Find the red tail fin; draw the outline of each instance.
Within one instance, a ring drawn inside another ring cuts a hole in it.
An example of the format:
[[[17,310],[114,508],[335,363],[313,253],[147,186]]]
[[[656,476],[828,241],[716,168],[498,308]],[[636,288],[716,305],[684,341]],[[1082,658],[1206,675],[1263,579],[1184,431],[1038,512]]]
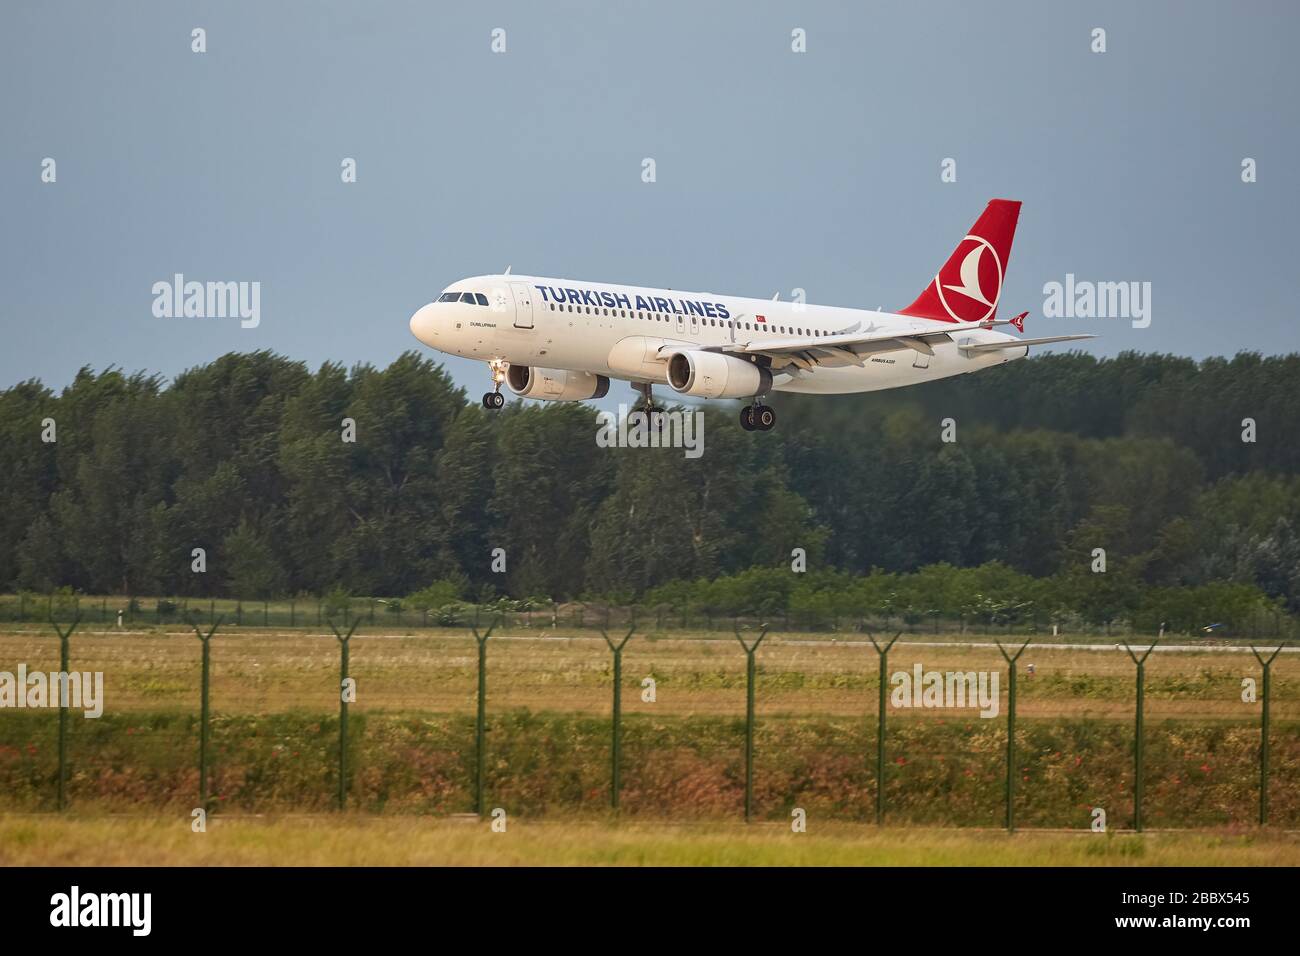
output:
[[[1008,263],[1021,203],[1013,200],[993,199],[932,281],[911,305],[900,312],[911,316],[953,322],[992,320],[995,316]]]

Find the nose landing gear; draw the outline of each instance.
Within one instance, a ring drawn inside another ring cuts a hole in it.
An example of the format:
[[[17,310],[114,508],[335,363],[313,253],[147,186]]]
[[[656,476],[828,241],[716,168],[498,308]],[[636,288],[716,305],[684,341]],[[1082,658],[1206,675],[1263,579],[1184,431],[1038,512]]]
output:
[[[508,363],[500,359],[493,359],[488,361],[493,381],[493,390],[484,394],[482,400],[483,407],[492,410],[501,409],[505,403],[505,397],[501,392],[501,386],[505,379]]]
[[[740,415],[741,426],[747,431],[769,431],[775,426],[775,413],[771,407],[762,404],[761,399],[756,397],[755,403],[742,408]]]

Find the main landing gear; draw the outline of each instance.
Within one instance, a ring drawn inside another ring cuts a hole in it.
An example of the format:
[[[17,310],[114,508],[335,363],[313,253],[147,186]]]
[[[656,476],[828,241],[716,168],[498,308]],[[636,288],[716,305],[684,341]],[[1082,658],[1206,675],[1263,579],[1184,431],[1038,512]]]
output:
[[[495,410],[501,409],[505,403],[505,397],[500,390],[505,378],[508,365],[504,360],[494,359],[488,361],[493,381],[493,391],[483,394],[482,403],[486,409]]]
[[[632,387],[641,395],[644,405],[644,409],[648,414],[654,411],[653,386],[649,383],[639,383],[633,382]]]
[[[747,431],[770,431],[775,425],[775,414],[772,408],[763,404],[757,396],[754,404],[743,407],[740,414],[740,425]]]
[[[656,427],[662,424],[663,419],[659,409],[655,406],[653,395],[653,386],[649,383],[632,383],[634,389],[641,395],[645,414],[650,425]]]

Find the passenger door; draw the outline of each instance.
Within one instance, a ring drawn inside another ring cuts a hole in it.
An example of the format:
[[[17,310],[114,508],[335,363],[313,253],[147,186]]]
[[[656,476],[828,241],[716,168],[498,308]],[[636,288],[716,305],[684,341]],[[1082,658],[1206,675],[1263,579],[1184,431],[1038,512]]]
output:
[[[518,328],[530,329],[534,327],[533,308],[530,287],[524,283],[510,283],[515,309],[515,318],[514,325]]]

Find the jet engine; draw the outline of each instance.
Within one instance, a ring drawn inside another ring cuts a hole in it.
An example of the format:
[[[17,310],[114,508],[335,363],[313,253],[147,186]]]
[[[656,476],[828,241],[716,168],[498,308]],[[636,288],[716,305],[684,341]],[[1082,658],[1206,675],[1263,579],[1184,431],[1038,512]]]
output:
[[[532,367],[512,364],[507,370],[506,381],[511,391],[520,396],[535,399],[555,401],[577,401],[605,397],[609,388],[609,379],[604,376],[581,371]]]
[[[738,356],[703,350],[683,350],[672,354],[668,362],[667,377],[669,385],[678,393],[705,398],[747,398],[768,393],[773,383],[770,370]]]

